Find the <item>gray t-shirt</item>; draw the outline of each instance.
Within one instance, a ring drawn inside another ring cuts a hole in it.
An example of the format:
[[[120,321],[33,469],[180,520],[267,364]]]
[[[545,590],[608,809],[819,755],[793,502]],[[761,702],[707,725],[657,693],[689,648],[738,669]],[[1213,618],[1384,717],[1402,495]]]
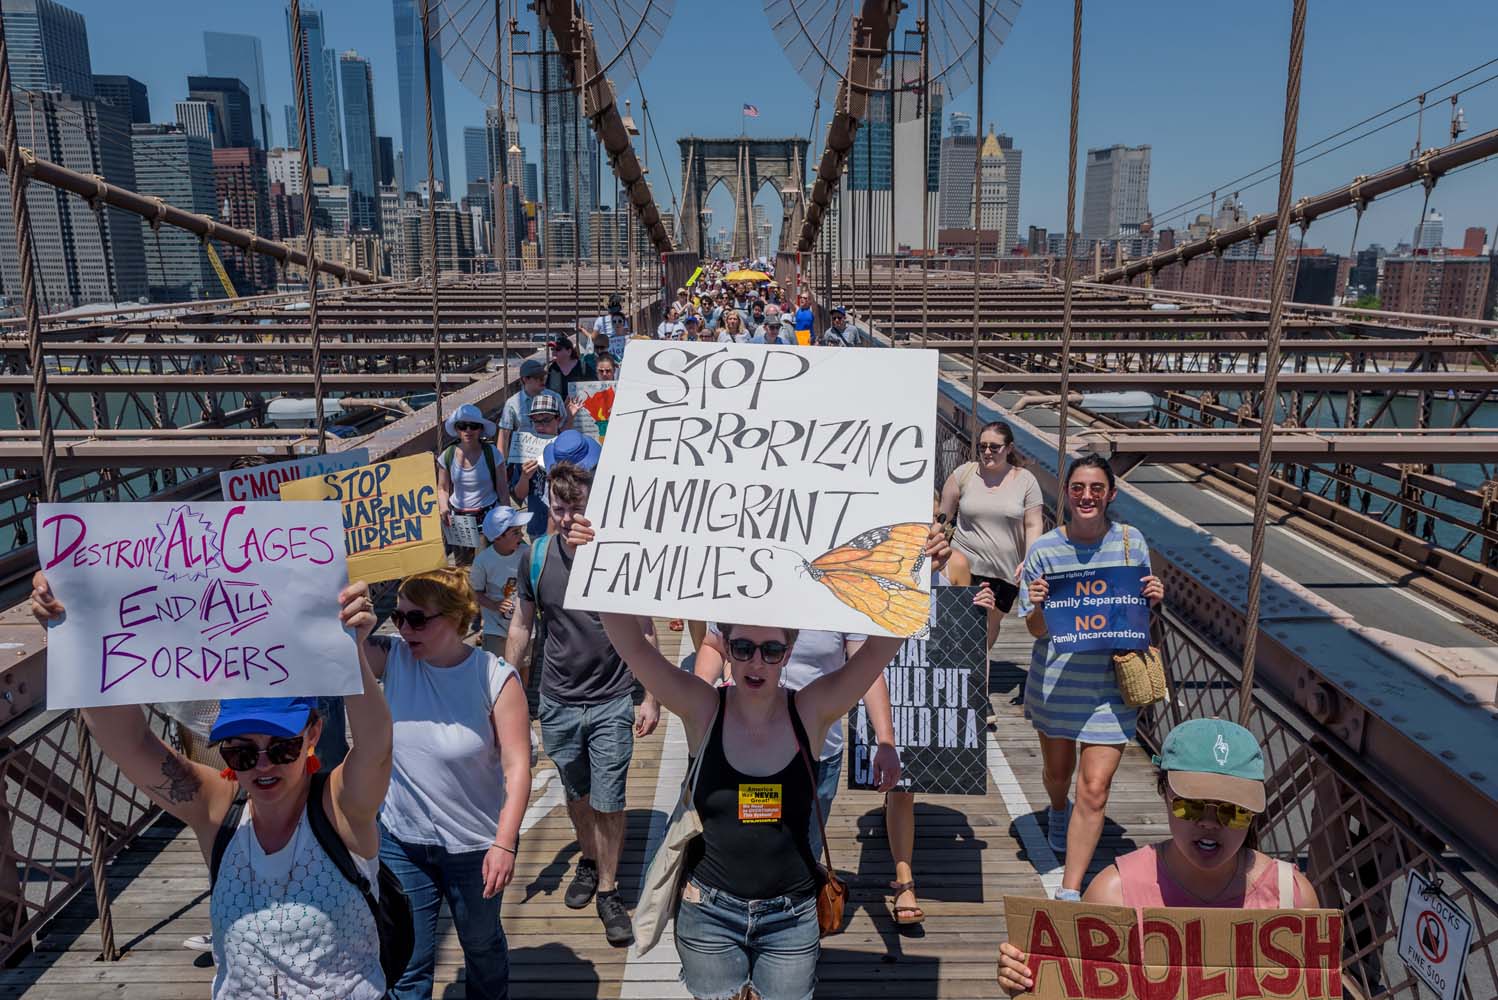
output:
[[[565,402],[556,392],[543,387],[535,397],[522,391],[510,397],[507,401],[501,415],[500,428],[512,431],[521,431],[533,434],[535,430],[530,418],[530,412],[535,399],[541,395],[549,395],[556,399],[559,414],[566,415]]]
[[[973,574],[1012,582],[1025,556],[1024,513],[1031,508],[1043,506],[1044,500],[1038,480],[1027,469],[1015,469],[999,487],[989,488],[973,462],[958,468],[959,498],[953,545],[969,559]]]
[[[608,702],[633,691],[633,678],[608,639],[597,613],[564,608],[564,600],[573,560],[559,540],[554,538],[548,547],[539,585],[539,600],[531,585],[531,544],[519,548],[518,591],[521,600],[535,604],[547,620],[540,693],[554,702],[573,705],[596,705]]]

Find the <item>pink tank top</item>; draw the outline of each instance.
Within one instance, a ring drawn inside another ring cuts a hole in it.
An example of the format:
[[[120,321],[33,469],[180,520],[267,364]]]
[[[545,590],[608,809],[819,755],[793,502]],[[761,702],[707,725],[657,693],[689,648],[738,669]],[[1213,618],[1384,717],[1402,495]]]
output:
[[[1163,854],[1152,845],[1116,858],[1124,904],[1138,909],[1148,907],[1200,907],[1205,905],[1180,886],[1169,873],[1163,861]],[[1272,860],[1247,888],[1241,899],[1225,898],[1214,905],[1224,908],[1264,909],[1312,907],[1316,905],[1306,899],[1294,875],[1294,866],[1284,860]]]

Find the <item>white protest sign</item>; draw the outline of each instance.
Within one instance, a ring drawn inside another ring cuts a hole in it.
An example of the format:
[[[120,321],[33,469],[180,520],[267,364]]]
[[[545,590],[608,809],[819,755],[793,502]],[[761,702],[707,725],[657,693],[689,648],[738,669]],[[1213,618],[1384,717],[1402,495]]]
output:
[[[650,341],[640,343],[620,381],[587,510],[597,540],[579,551],[570,576],[566,606],[577,609],[893,635],[911,635],[927,628],[930,599],[929,567],[922,553],[931,519],[938,356],[929,350],[876,351]]]
[[[278,463],[220,472],[221,495],[225,501],[280,501],[279,488],[283,483],[357,467],[369,464],[369,451],[363,447],[329,454],[305,456]]]
[[[65,616],[49,628],[47,695],[49,709],[247,697],[351,694],[363,690],[356,649],[338,619],[338,593],[348,580],[340,508],[338,504],[195,502],[187,503],[41,504],[37,516],[38,556],[53,591],[66,607]]]
[[[1411,870],[1409,874],[1407,893],[1398,935],[1398,953],[1407,966],[1443,1000],[1456,1000],[1462,989],[1464,971],[1473,933],[1473,921],[1437,886],[1433,886],[1421,873]]]
[[[528,461],[540,462],[546,445],[555,437],[543,437],[529,432],[517,431],[512,436],[507,462],[514,464],[522,464]]]
[[[477,549],[485,546],[477,518],[471,515],[461,515],[453,514],[444,528],[444,537],[449,544],[456,547]]]

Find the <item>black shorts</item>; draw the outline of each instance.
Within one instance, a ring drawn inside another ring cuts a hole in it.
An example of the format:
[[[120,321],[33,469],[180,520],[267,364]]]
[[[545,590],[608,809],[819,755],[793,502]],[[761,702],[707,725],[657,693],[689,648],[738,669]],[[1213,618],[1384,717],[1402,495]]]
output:
[[[975,574],[972,578],[972,586],[978,586],[987,583],[993,591],[997,609],[1001,612],[1007,614],[1012,610],[1019,593],[1019,588],[1011,581],[992,577],[980,576]]]

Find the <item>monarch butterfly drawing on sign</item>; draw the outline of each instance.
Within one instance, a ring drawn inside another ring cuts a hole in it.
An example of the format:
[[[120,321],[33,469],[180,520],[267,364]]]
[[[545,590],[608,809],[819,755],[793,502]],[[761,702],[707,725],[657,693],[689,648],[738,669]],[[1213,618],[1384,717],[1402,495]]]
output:
[[[904,636],[920,634],[929,627],[930,593],[919,588],[920,573],[926,562],[925,549],[930,527],[923,523],[904,523],[870,529],[810,561],[801,558],[803,569],[815,580],[825,585],[841,603],[866,615],[877,624],[893,633]]]

